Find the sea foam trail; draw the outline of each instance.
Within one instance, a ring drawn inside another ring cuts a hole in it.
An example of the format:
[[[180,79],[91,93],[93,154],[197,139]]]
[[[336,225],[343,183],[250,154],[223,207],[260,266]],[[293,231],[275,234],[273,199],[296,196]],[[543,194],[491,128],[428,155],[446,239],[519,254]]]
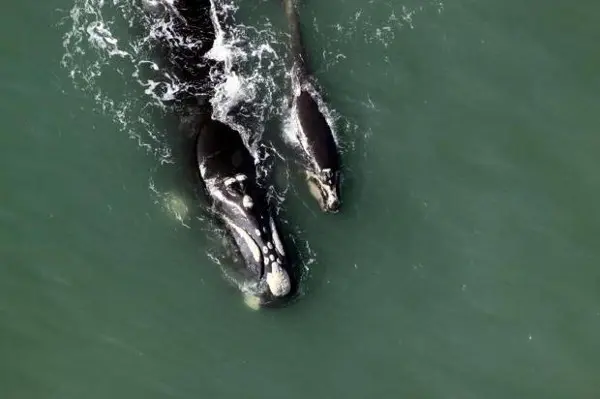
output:
[[[154,38],[172,33],[166,21],[150,17],[139,2],[116,0],[109,2],[99,0],[77,0],[61,24],[67,28],[63,38],[64,54],[61,65],[68,71],[74,86],[95,100],[97,110],[111,117],[122,132],[137,140],[140,146],[153,155],[163,164],[175,163],[167,138],[169,133],[154,123],[153,116],[180,92],[190,90],[189,85],[161,69],[152,55]],[[282,60],[272,46],[276,41],[268,22],[261,26],[249,27],[235,23],[236,6],[231,0],[212,1],[213,7],[213,20],[216,24],[217,39],[207,57],[223,62],[224,68],[212,70],[211,77],[216,86],[213,101],[214,117],[231,125],[241,132],[245,141],[255,156],[264,157],[265,151],[259,151],[266,120],[280,109],[274,105],[281,96],[279,88],[274,80],[278,71],[283,70]],[[172,0],[146,0],[149,5],[162,3],[172,6]],[[221,20],[232,24],[226,31],[217,20],[217,14]],[[165,39],[181,42],[186,39],[172,35]]]

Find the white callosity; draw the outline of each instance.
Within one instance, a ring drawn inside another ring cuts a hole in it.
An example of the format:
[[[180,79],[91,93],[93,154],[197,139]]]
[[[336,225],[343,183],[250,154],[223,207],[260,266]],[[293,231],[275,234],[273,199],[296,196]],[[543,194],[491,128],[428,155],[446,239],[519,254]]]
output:
[[[253,206],[253,202],[250,196],[246,195],[244,195],[243,200],[243,204],[244,208],[249,209],[251,209]]]
[[[291,283],[288,275],[285,271],[279,264],[274,262],[271,266],[271,272],[267,273],[266,279],[270,290],[273,295],[278,297],[283,296],[289,293],[291,287]]]

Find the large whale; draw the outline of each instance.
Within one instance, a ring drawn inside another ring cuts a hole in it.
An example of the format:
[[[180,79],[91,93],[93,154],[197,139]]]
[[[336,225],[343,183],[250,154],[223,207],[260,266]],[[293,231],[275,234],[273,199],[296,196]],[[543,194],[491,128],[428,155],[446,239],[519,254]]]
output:
[[[311,194],[315,197],[323,211],[330,213],[338,212],[341,204],[340,193],[340,160],[338,148],[331,128],[325,117],[319,108],[318,103],[313,94],[316,90],[315,85],[311,83],[312,78],[303,44],[298,13],[293,0],[283,0],[283,6],[288,22],[291,41],[291,50],[293,58],[292,75],[293,83],[292,118],[295,125],[299,143],[306,161],[306,176]]]
[[[273,213],[265,192],[257,180],[257,162],[246,146],[239,132],[222,122],[213,118],[210,98],[213,93],[209,75],[214,63],[204,57],[212,47],[215,36],[215,14],[211,0],[181,0],[169,1],[147,0],[147,8],[155,18],[160,18],[163,23],[155,24],[162,27],[163,32],[154,32],[167,71],[192,89],[178,93],[174,106],[183,115],[196,117],[189,134],[193,136],[195,160],[199,179],[211,206],[211,212],[230,235],[237,255],[242,261],[241,273],[246,280],[238,286],[259,300],[262,307],[278,303],[292,292],[291,267]]]

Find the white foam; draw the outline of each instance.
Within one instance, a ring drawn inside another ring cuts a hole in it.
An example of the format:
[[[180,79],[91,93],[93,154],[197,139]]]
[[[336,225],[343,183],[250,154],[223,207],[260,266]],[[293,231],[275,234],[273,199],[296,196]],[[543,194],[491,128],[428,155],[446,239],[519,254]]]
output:
[[[345,21],[340,21],[335,27],[340,36],[338,42],[345,41],[356,41],[356,32],[361,32],[361,38],[366,43],[376,45],[381,45],[387,49],[397,38],[399,31],[403,29],[414,29],[416,16],[421,13],[433,9],[440,13],[444,10],[444,0],[425,0],[417,2],[412,5],[406,5],[396,1],[390,0],[381,0],[376,2],[371,0],[368,5],[364,6],[356,10],[354,14]]]

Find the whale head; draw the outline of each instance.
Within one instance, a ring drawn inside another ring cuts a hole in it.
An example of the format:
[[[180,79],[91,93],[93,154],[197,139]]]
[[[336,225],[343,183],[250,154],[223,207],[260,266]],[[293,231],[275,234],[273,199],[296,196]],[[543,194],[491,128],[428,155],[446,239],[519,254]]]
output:
[[[340,172],[327,168],[317,172],[307,171],[307,182],[311,193],[315,198],[324,212],[331,213],[337,213],[340,208]]]
[[[243,174],[221,179],[217,184],[213,184],[210,190],[215,202],[217,214],[224,222],[227,229],[235,244],[236,251],[243,264],[243,275],[247,281],[244,285],[251,294],[260,299],[260,305],[267,305],[272,302],[280,300],[290,294],[292,283],[288,271],[290,267],[278,229],[267,205],[256,185]]]

